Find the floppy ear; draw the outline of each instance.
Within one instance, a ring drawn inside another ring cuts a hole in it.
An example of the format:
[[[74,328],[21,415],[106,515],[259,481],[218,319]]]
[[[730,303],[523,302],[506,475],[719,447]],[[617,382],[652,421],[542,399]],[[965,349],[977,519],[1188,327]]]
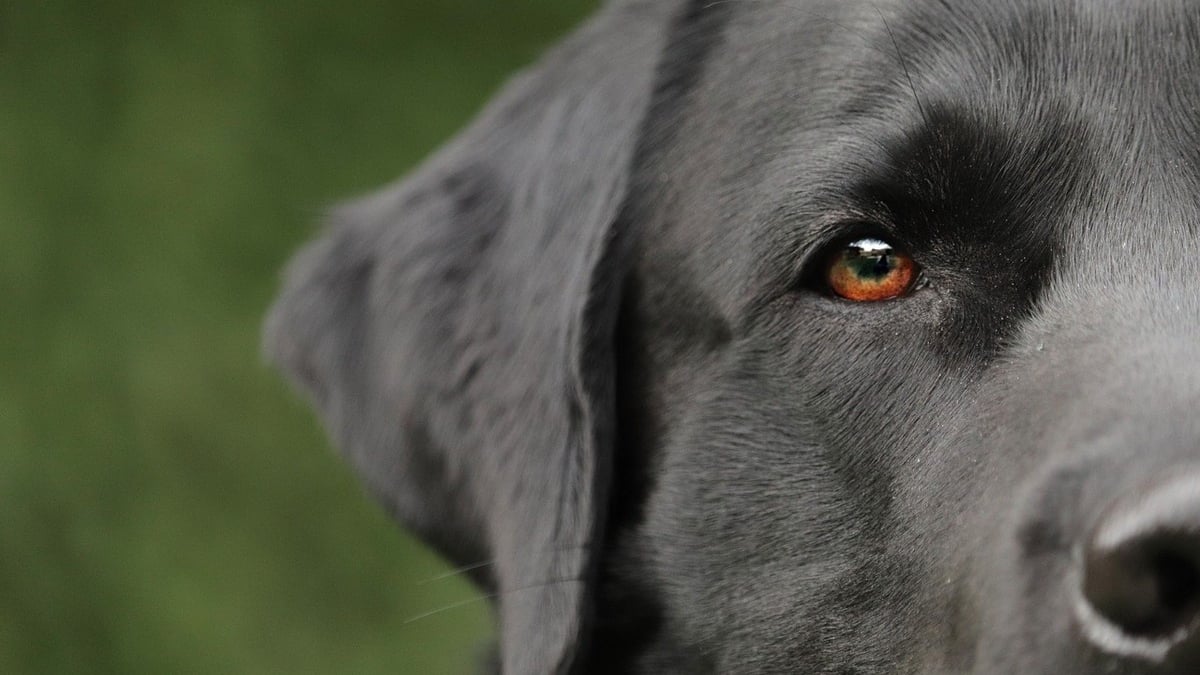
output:
[[[648,1],[611,5],[538,64],[512,81],[470,127],[405,181],[337,210],[328,229],[291,264],[282,293],[268,317],[265,340],[268,354],[312,399],[330,433],[372,491],[404,522],[455,563],[494,562],[478,579],[497,594],[503,669],[514,674],[570,671],[580,649],[604,512],[614,428],[612,337],[623,265],[623,238],[613,225],[624,196],[638,130],[647,107],[672,3]]]

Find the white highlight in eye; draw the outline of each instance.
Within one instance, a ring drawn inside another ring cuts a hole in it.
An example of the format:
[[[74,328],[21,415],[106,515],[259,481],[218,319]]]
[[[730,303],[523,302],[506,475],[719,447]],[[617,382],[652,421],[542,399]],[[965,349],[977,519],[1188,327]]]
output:
[[[881,254],[894,250],[893,246],[881,240],[872,238],[868,238],[855,241],[849,245],[867,254]]]

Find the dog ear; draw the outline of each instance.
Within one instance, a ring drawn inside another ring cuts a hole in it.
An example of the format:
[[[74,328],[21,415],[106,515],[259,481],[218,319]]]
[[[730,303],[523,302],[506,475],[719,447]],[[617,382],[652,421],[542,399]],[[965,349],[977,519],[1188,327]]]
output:
[[[492,561],[477,579],[497,596],[503,671],[517,674],[570,671],[580,649],[604,513],[615,425],[612,340],[621,279],[623,238],[613,225],[624,194],[641,121],[647,108],[672,2],[634,2],[609,6],[538,64],[513,80],[470,127],[410,177],[389,188],[337,210],[326,232],[294,259],[265,328],[267,355],[311,398],[330,434],[373,492],[402,521],[457,564]]]

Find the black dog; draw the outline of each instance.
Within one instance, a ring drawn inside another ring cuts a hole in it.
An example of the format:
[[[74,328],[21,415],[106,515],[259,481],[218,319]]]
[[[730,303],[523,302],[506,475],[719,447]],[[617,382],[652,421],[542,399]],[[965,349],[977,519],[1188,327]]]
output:
[[[311,396],[338,443],[389,509],[455,563],[493,560],[476,581],[498,597],[498,664],[505,673],[1196,673],[1200,662],[1200,3],[1183,0],[635,0],[614,2],[541,63],[515,80],[467,131],[403,183],[337,211],[330,229],[294,263],[266,331],[270,354]]]

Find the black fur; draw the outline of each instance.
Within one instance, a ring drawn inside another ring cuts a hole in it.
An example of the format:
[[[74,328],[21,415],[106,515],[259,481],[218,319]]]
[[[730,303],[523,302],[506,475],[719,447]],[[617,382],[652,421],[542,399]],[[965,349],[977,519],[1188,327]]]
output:
[[[311,396],[332,435],[384,505],[456,564],[493,560],[475,579],[498,598],[499,668],[508,673],[1183,673],[1194,668],[1107,652],[1082,639],[1071,610],[1076,550],[1115,498],[1200,459],[1200,283],[1200,2],[1059,0],[618,0],[508,87],[474,124],[411,177],[335,212],[329,229],[293,263],[266,330],[270,356]],[[831,245],[865,232],[908,248],[924,269],[926,283],[907,298],[870,305],[835,300],[820,287],[820,261]]]

